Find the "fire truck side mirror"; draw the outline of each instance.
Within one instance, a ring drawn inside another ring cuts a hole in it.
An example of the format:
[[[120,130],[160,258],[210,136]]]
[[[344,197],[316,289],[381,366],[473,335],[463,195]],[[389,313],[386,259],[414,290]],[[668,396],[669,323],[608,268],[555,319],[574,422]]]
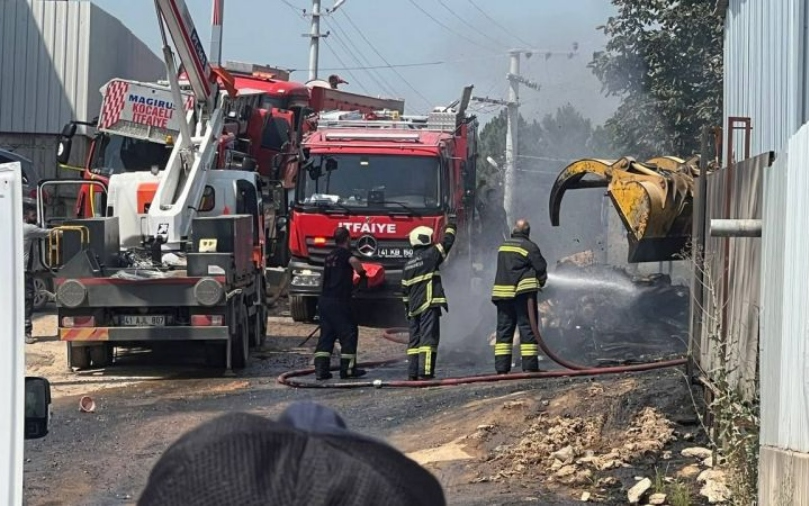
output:
[[[59,164],[66,164],[69,160],[72,144],[72,138],[75,134],[77,128],[76,123],[70,122],[64,126],[58,143],[56,157]]]
[[[326,171],[329,172],[336,170],[337,170],[338,166],[338,162],[334,159],[329,157],[326,161],[325,166]]]
[[[25,439],[37,439],[48,435],[51,407],[51,388],[48,380],[41,377],[25,377]]]

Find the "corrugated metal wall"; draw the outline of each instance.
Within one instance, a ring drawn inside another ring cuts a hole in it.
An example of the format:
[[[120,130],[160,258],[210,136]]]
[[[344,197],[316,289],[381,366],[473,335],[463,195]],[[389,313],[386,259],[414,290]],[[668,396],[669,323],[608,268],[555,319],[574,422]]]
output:
[[[763,250],[763,303],[761,321],[762,342],[761,367],[762,420],[761,443],[786,450],[809,452],[809,291],[806,284],[809,279],[809,263],[806,256],[809,251],[809,173],[809,126],[805,126],[789,141],[787,151],[781,154],[764,178],[766,200],[764,204],[762,232]]]
[[[700,354],[699,361],[702,371],[716,371],[723,362],[729,373],[729,383],[749,398],[753,391],[757,362],[759,329],[761,242],[759,238],[716,238],[708,236],[705,241],[703,256],[705,261],[701,318]],[[710,233],[710,219],[756,219],[761,217],[762,203],[762,177],[770,163],[770,153],[738,163],[730,171],[723,169],[707,175],[706,212],[702,218],[705,224],[706,235]]]
[[[781,152],[772,168],[766,171],[764,179],[764,204],[762,230],[762,274],[761,347],[760,362],[761,414],[759,480],[759,504],[785,504],[804,505],[809,500],[809,390],[809,291],[806,284],[809,279],[809,265],[807,261],[809,218],[809,126],[805,126],[789,140],[785,151]]]
[[[807,79],[807,24],[809,20],[809,8],[804,0],[730,0],[726,16],[724,60],[724,126],[727,127],[727,116],[751,117],[752,121],[751,154],[782,150],[789,139],[807,119],[807,97],[809,90]],[[734,144],[742,147],[743,133],[734,135]],[[735,149],[738,161],[744,156],[740,149]]]
[[[0,66],[3,70],[0,74],[0,132],[48,134],[58,133],[66,122],[72,119],[90,119],[98,114],[100,107],[99,88],[112,77],[154,80],[165,74],[162,62],[119,21],[89,1],[5,0],[0,3]]]

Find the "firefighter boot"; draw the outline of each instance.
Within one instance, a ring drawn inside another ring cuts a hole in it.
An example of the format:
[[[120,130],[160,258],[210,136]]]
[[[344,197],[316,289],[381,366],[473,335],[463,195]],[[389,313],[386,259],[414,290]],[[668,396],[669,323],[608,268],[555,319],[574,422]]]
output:
[[[408,380],[413,381],[418,380],[419,372],[420,361],[420,357],[419,353],[408,353]]]
[[[357,369],[355,365],[355,360],[352,358],[341,358],[340,365],[340,379],[358,378],[365,375],[367,371],[361,369]]]
[[[327,380],[333,377],[330,371],[330,357],[315,357],[314,361],[316,378],[318,380]]]
[[[435,375],[435,371],[436,359],[437,354],[434,350],[430,349],[425,349],[421,352],[424,356],[424,371],[420,378],[427,380],[433,379]]]
[[[520,349],[521,347],[522,370],[525,372],[539,372],[539,364],[538,355],[539,349],[538,344],[529,343],[527,344],[521,344]]]

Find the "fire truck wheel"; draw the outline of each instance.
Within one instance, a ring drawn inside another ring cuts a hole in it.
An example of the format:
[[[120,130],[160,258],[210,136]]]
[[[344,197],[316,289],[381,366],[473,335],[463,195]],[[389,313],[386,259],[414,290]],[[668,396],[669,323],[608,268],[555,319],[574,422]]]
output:
[[[88,369],[91,365],[90,349],[86,346],[78,346],[72,343],[67,343],[67,348],[68,364],[70,368],[81,369]]]
[[[236,307],[240,308],[238,311],[239,316],[237,321],[240,322],[236,326],[231,341],[231,365],[233,369],[242,369],[246,367],[248,362],[250,337],[249,332],[249,320],[242,304],[240,304]]]
[[[266,340],[267,326],[267,315],[266,308],[263,304],[258,306],[257,307],[256,312],[252,318],[251,316],[250,329],[251,343],[254,347],[259,348],[263,346]]]
[[[106,367],[111,365],[113,357],[113,347],[107,344],[88,347],[89,349],[90,358],[94,367]]]
[[[289,298],[290,308],[290,313],[294,322],[304,322],[309,323],[313,321],[315,317],[317,304],[317,300],[315,297],[293,296]]]

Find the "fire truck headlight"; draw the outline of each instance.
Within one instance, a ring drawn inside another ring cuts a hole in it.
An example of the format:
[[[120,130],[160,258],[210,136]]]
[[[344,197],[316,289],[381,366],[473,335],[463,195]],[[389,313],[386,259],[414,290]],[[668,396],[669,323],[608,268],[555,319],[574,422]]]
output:
[[[320,284],[321,273],[312,271],[308,269],[302,270],[294,270],[292,273],[291,285],[302,287],[306,287],[317,288]]]
[[[210,307],[219,304],[224,295],[224,288],[222,284],[216,280],[211,278],[205,278],[198,281],[194,287],[194,295],[197,301],[200,305]]]
[[[80,306],[85,301],[87,294],[87,289],[82,283],[77,280],[68,280],[60,285],[56,293],[56,298],[59,304],[68,308],[74,308]]]

